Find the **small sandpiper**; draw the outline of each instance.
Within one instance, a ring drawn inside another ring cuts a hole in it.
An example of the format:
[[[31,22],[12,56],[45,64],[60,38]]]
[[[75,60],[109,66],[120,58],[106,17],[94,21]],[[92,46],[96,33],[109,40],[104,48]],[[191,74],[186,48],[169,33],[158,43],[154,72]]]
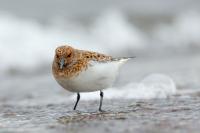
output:
[[[58,47],[55,51],[55,55],[53,63],[52,68],[53,75],[58,83],[59,84],[65,89],[69,91],[77,93],[77,99],[75,105],[73,109],[76,110],[76,108],[80,99],[80,93],[85,92],[101,91],[100,92],[100,100],[99,111],[102,111],[102,105],[103,97],[104,95],[103,90],[112,86],[119,72],[119,70],[120,66],[133,57],[114,58],[111,56],[95,52],[76,49],[70,46],[66,45]]]

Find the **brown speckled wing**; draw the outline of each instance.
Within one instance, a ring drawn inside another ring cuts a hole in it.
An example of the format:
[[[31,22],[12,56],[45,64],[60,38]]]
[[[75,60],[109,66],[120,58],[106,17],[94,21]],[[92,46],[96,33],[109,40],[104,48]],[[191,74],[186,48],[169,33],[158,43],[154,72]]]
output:
[[[76,50],[74,51],[76,54],[76,62],[69,67],[66,67],[62,70],[61,71],[55,63],[53,70],[54,74],[57,78],[60,77],[60,78],[62,77],[69,78],[79,75],[82,71],[86,70],[89,66],[90,65],[92,65],[88,62],[93,61],[104,62],[111,61],[112,57],[110,56],[109,56],[102,54],[94,52],[80,50]]]
[[[95,52],[85,51],[84,50],[82,54],[83,58],[87,59],[85,60],[93,61],[97,61],[102,62],[111,61],[112,57],[111,56],[107,56],[107,55]]]

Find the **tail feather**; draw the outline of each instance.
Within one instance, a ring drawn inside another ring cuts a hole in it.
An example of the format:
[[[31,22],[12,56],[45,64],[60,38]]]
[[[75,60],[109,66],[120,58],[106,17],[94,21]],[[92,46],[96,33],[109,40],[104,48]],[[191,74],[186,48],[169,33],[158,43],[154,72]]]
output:
[[[110,60],[114,61],[127,60],[132,59],[137,57],[120,57],[118,58],[113,58]]]
[[[112,58],[112,61],[117,61],[121,63],[119,64],[124,64],[126,62],[131,59],[135,58],[137,57],[121,57],[119,58]]]

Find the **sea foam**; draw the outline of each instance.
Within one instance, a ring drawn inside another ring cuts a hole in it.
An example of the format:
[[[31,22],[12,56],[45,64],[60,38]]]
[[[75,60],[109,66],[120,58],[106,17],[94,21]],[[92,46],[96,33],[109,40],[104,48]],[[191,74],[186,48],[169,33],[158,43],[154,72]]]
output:
[[[104,91],[105,95],[105,99],[149,99],[162,98],[166,98],[176,94],[177,91],[175,83],[172,78],[166,75],[162,74],[151,74],[143,79],[141,82],[137,83],[132,82],[128,84],[121,87],[110,88],[105,90]],[[93,92],[91,93],[81,93],[81,99],[84,100],[95,100],[99,99],[99,92]],[[75,95],[71,97],[71,99],[75,99],[76,95]]]
[[[22,19],[6,14],[0,14],[0,58],[1,62],[0,69],[5,70],[12,68],[24,70],[22,69],[26,68],[32,70],[43,65],[51,62],[54,54],[54,50],[57,46],[65,44],[70,44],[76,48],[92,50],[112,54],[113,51],[119,51],[123,48],[132,49],[140,49],[144,41],[143,36],[137,29],[132,26],[120,12],[115,11],[111,11],[108,13],[102,14],[98,19],[94,20],[93,25],[88,27],[81,26],[81,25],[69,20],[65,21],[62,26],[55,24],[44,26],[36,21],[30,20]]]
[[[0,57],[1,63],[0,68],[3,72],[10,69],[31,70],[51,63],[54,54],[54,50],[57,46],[65,44],[71,44],[76,48],[92,50],[106,53],[112,55],[112,53],[118,53],[123,50],[132,51],[132,55],[135,51],[152,47],[160,48],[167,47],[182,49],[187,49],[191,46],[199,46],[200,42],[199,35],[200,37],[200,14],[196,11],[182,13],[174,17],[173,23],[161,23],[152,28],[153,30],[149,32],[151,35],[143,31],[133,23],[128,21],[128,18],[121,12],[117,10],[109,10],[96,17],[89,26],[84,26],[71,20],[57,20],[56,22],[62,21],[62,23],[53,23],[45,26],[34,20],[20,18],[10,15],[4,13],[0,14]]]

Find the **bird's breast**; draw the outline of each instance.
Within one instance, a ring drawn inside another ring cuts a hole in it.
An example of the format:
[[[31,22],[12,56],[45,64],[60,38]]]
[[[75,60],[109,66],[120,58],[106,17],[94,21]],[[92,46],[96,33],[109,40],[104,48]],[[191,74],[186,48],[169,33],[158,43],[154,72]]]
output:
[[[89,65],[87,69],[78,74],[78,75],[71,78],[58,78],[56,79],[59,84],[64,88],[70,91],[75,92],[89,92],[96,91],[104,89],[111,87],[116,78],[116,77],[118,73],[120,64],[116,62],[100,63],[92,62],[91,65]]]

